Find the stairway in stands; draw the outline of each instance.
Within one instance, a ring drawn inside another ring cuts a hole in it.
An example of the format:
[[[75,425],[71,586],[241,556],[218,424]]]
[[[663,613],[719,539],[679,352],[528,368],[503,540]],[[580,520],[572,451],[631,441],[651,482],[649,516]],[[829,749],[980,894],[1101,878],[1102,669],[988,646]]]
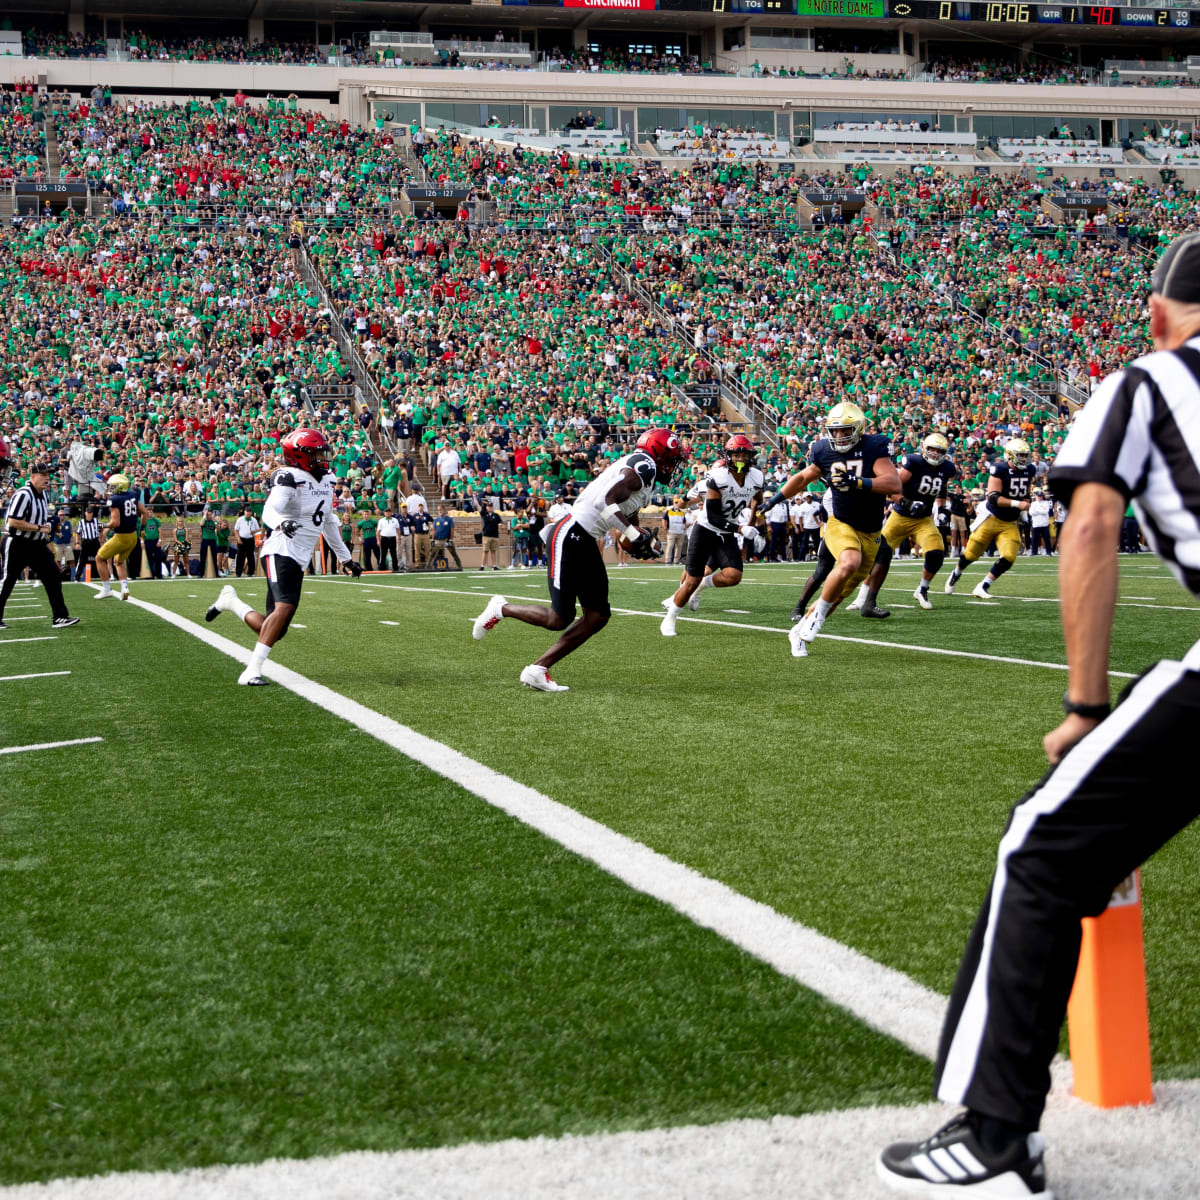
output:
[[[47,114],[45,121],[46,154],[49,182],[56,183],[60,181],[61,162],[56,123],[51,115]]]

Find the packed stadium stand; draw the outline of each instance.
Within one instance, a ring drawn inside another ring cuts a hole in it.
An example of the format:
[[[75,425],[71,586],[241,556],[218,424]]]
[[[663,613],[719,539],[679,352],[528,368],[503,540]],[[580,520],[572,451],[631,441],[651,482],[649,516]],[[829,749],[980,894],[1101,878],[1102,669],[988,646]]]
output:
[[[1191,102],[1188,51],[1200,48],[1190,9],[1110,9],[1111,20],[1041,19],[1031,6],[892,4],[844,7],[752,0],[722,8],[661,0],[653,27],[600,1],[567,10],[496,6],[463,22],[461,8],[422,7],[420,22],[364,9],[349,23],[312,4],[310,20],[274,19],[270,3],[206,20],[66,11],[10,16],[0,52],[0,238],[10,331],[0,375],[0,424],[22,462],[80,439],[112,444],[146,486],[177,507],[191,479],[211,502],[256,498],[280,437],[296,424],[317,422],[335,438],[340,473],[373,503],[382,465],[407,453],[413,482],[472,509],[484,495],[519,508],[574,491],[650,425],[672,424],[697,443],[694,471],[730,423],[756,431],[775,479],[796,465],[829,405],[851,397],[905,450],[933,426],[948,430],[968,487],[980,486],[994,443],[1018,431],[1048,458],[1096,379],[1146,348],[1140,296],[1157,247],[1195,220]],[[457,448],[465,469],[451,481],[436,477],[437,453]],[[1003,38],[975,57],[975,21]],[[1160,88],[1127,63],[1167,63]]]

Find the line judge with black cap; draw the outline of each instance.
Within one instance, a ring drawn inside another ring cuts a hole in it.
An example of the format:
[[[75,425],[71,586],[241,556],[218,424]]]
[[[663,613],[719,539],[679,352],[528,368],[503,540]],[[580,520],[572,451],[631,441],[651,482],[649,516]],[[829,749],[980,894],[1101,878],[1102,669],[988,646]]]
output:
[[[54,627],[60,628],[76,624],[79,618],[71,617],[64,602],[59,568],[50,547],[51,524],[45,492],[49,485],[49,467],[43,463],[36,463],[31,467],[29,483],[16,490],[10,501],[0,544],[0,631],[9,629],[3,618],[5,605],[21,573],[28,568],[43,584],[52,609]]]
[[[1143,862],[1200,814],[1193,748],[1200,711],[1200,642],[1140,674],[1110,711],[1110,642],[1118,585],[1118,541],[1126,507],[1131,501],[1148,542],[1181,584],[1200,597],[1200,233],[1173,240],[1153,273],[1149,299],[1150,332],[1155,350],[1105,379],[1078,415],[1049,472],[1049,486],[1070,511],[1060,542],[1060,603],[1069,670],[1063,719],[1042,741],[1052,769],[1013,809],[999,846],[995,873],[962,959],[942,1032],[935,1070],[935,1094],[966,1111],[924,1141],[891,1144],[877,1160],[877,1175],[893,1190],[920,1196],[1049,1196],[1040,1126],[1061,1029],[1078,964],[1082,918],[1103,913],[1115,891]]]

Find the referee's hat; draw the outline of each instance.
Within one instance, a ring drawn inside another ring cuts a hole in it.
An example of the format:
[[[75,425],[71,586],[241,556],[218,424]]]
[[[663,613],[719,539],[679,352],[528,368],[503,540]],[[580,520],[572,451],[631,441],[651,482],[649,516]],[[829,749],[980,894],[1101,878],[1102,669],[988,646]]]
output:
[[[1187,304],[1200,303],[1200,233],[1192,232],[1178,237],[1172,241],[1159,260],[1152,277],[1151,292],[1167,299]]]

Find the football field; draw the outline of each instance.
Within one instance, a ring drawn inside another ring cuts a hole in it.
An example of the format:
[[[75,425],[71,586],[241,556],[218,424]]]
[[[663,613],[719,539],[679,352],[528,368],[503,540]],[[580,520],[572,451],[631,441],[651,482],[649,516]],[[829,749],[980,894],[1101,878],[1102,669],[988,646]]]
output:
[[[1066,680],[1054,560],[1022,558],[985,603],[969,595],[986,563],[924,613],[911,598],[920,565],[896,561],[880,601],[894,610],[886,623],[836,612],[805,660],[791,658],[785,633],[807,566],[750,566],[739,588],[708,591],[671,640],[657,630],[676,572],[644,563],[610,572],[614,616],[607,629],[553,672],[572,691],[551,696],[520,687],[516,676],[555,636],[508,620],[476,644],[470,624],[492,594],[545,601],[543,571],[307,579],[296,625],[270,658],[270,689],[234,685],[254,635],[229,614],[204,624],[218,581],[135,582],[135,603],[96,602],[83,584],[66,588],[78,627],[52,631],[42,589],[18,587],[0,641],[0,887],[5,911],[0,1042],[0,1185],[377,1152],[470,1150],[489,1184],[369,1188],[366,1161],[354,1189],[288,1187],[294,1195],[535,1195],[530,1173],[557,1161],[557,1195],[637,1195],[636,1174],[619,1186],[571,1156],[592,1145],[689,1146],[684,1131],[703,1126],[688,1161],[740,1130],[734,1149],[752,1195],[868,1195],[874,1141],[842,1178],[817,1184],[785,1132],[888,1106],[926,1105],[936,1024],[1010,807],[1045,771],[1040,737],[1057,722]],[[1200,837],[1189,829],[1146,866],[1144,891],[1154,1070],[1168,1091],[1200,1076],[1200,950],[1193,935]],[[1157,658],[1181,656],[1200,632],[1196,606],[1154,558],[1124,557],[1113,653],[1114,690]],[[238,1191],[231,1175],[211,1194],[131,1176],[110,1193],[62,1183],[13,1195],[284,1195],[285,1187]],[[884,1139],[929,1133],[929,1109],[890,1115]],[[504,1145],[516,1185],[488,1175],[489,1148]],[[1062,1197],[1103,1194],[1057,1176],[1052,1135],[1051,1182]],[[648,1194],[744,1194],[690,1183]],[[262,608],[263,579],[238,584],[242,597]]]

